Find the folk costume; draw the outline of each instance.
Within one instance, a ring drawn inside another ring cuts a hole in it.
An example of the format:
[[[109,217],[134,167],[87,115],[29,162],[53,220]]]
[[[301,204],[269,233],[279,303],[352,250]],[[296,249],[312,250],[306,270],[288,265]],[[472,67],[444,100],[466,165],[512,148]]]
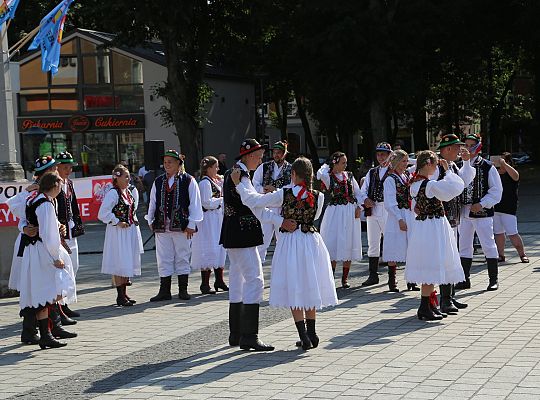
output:
[[[317,171],[317,179],[321,180],[325,186],[330,198],[323,217],[320,227],[321,235],[329,253],[331,261],[352,261],[361,260],[362,256],[361,229],[361,222],[360,218],[355,218],[355,211],[359,204],[360,189],[356,180],[351,172],[346,171],[337,174],[332,172],[330,166],[325,164]],[[342,287],[348,287],[347,278],[348,280],[349,269],[344,266],[342,278]]]
[[[394,171],[389,171],[383,183],[384,191],[384,206],[387,213],[387,218],[384,231],[384,237],[387,245],[383,247],[383,261],[397,263],[406,261],[407,249],[407,240],[408,232],[400,230],[399,221],[402,220],[409,226],[411,216],[410,203],[409,185],[410,174],[406,170],[402,175]],[[388,285],[390,291],[400,291],[397,287],[396,270],[396,265],[388,266]]]
[[[470,269],[472,264],[474,232],[478,235],[487,263],[489,279],[489,284],[487,290],[498,290],[498,253],[494,237],[493,224],[494,206],[501,201],[503,191],[500,175],[491,162],[477,155],[470,161],[476,172],[474,179],[463,191],[461,202],[462,206],[461,215],[461,222],[459,226],[459,248],[463,270],[465,275],[465,280],[456,286],[456,289],[470,289]],[[471,213],[471,205],[480,203],[483,208],[479,213]],[[480,142],[480,136],[472,134],[465,138]]]
[[[106,226],[101,273],[130,278],[141,275],[141,254],[144,252],[142,238],[136,214],[136,210],[138,206],[138,201],[129,189],[122,190],[114,186],[106,193],[97,216]],[[117,286],[118,293],[116,302],[118,306],[131,306],[136,302],[126,295],[126,284]],[[122,228],[117,225],[121,222],[127,223],[130,227]]]
[[[226,250],[219,243],[223,218],[223,202],[222,189],[223,183],[222,179],[214,180],[208,176],[204,176],[199,183],[199,187],[202,207],[204,217],[202,221],[197,224],[197,234],[192,238],[191,257],[191,268],[201,271],[202,283],[200,289],[203,294],[212,293],[209,282],[211,271],[213,268],[215,276],[215,280],[214,287],[216,291],[220,289],[227,291],[229,290],[223,280],[223,272],[226,256]]]
[[[186,237],[185,228],[195,229],[197,223],[203,221],[203,216],[199,188],[194,178],[185,172],[181,172],[170,177],[165,174],[160,175],[155,181],[152,186],[148,211],[146,218],[155,235],[157,264],[160,278],[160,288],[158,294],[149,300],[154,301],[171,300],[171,278],[173,274],[178,274],[179,299],[189,300],[190,296],[187,291],[190,266],[191,240]],[[168,150],[164,155],[183,161],[179,153],[173,150]]]
[[[417,175],[410,187],[410,191],[412,198],[411,206],[416,216],[411,219],[409,226],[410,232],[407,251],[405,278],[408,282],[414,282],[429,285],[451,284],[459,282],[464,278],[463,271],[460,266],[459,254],[453,232],[445,215],[444,208],[442,201],[448,201],[457,196],[462,190],[464,184],[461,178],[449,169],[443,179],[437,181],[429,180],[426,176]],[[438,319],[443,317],[433,318],[432,299],[428,296],[422,296],[421,304],[418,313],[418,318]]]
[[[364,208],[366,217],[368,246],[369,270],[369,277],[361,286],[369,286],[379,283],[378,273],[379,257],[381,253],[380,249],[382,236],[385,230],[385,226],[387,217],[387,212],[384,206],[384,181],[389,172],[387,167],[380,165],[370,169],[366,175],[360,191],[359,202]],[[392,151],[391,145],[385,142],[380,142],[376,147],[375,152],[387,152],[389,156]],[[369,198],[376,204],[372,207],[366,207],[365,202]]]
[[[258,193],[264,193],[264,187],[270,185],[278,189],[290,185],[291,181],[291,165],[288,161],[284,160],[282,165],[280,166],[273,160],[262,163],[258,168],[257,168],[253,176],[253,185]],[[272,238],[278,233],[279,228],[267,223],[262,224],[264,244],[258,248],[262,263],[265,263],[267,250],[271,243]],[[280,141],[274,144],[273,149],[277,149],[285,151],[287,150],[286,144]],[[272,210],[278,214],[281,211],[277,208]]]
[[[270,351],[275,348],[258,340],[259,309],[263,294],[264,284],[264,279],[261,261],[257,247],[263,244],[263,235],[261,223],[270,222],[277,226],[281,226],[283,218],[263,208],[259,208],[252,210],[243,203],[230,176],[232,169],[225,173],[223,191],[224,215],[221,231],[220,242],[227,251],[230,260],[229,279],[229,326],[230,330],[229,341],[230,346],[239,346],[245,350],[254,349],[258,351]],[[240,160],[243,156],[264,148],[264,145],[259,144],[255,139],[245,139],[240,148],[240,154],[236,159]],[[242,162],[238,161],[234,168],[238,168],[242,170],[241,180],[244,185],[255,191],[249,177],[249,170]]]
[[[465,308],[469,305],[459,302],[455,297],[455,288],[453,284],[444,284],[439,286],[440,292],[440,307],[442,312],[448,314],[455,314],[460,309]],[[445,211],[445,215],[453,231],[457,243],[458,241],[458,228],[461,218],[461,194],[448,201],[443,201],[443,206]],[[468,186],[474,178],[476,171],[471,165],[469,160],[461,160],[456,163],[452,160],[447,160],[449,169],[456,174],[461,177],[464,182],[464,188]],[[447,134],[442,137],[438,149],[453,145],[464,145],[455,134]],[[430,178],[434,180],[442,180],[446,174],[443,167],[439,165],[434,175]]]

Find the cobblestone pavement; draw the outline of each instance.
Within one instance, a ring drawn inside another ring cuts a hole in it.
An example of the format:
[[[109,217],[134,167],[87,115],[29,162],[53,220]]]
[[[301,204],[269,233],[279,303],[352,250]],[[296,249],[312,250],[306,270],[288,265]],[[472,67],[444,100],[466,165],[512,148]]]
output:
[[[318,314],[317,328],[321,341],[319,348],[303,352],[294,346],[297,335],[289,311],[261,307],[261,337],[277,347],[273,353],[248,353],[227,346],[227,294],[197,295],[200,280],[196,274],[191,275],[189,288],[194,297],[188,302],[177,300],[155,304],[147,301],[157,290],[155,252],[151,250],[144,254],[143,278],[135,280],[129,292],[139,303],[127,310],[113,306],[116,294],[111,287],[109,277],[99,274],[101,258],[99,254],[82,255],[79,276],[79,302],[75,307],[82,315],[77,325],[67,328],[80,334],[63,349],[41,351],[38,346],[22,346],[19,341],[21,321],[18,317],[18,298],[0,299],[0,399],[195,399],[218,398],[281,399],[313,398],[426,399],[540,399],[540,299],[537,295],[540,284],[540,216],[531,205],[540,198],[538,190],[531,196],[522,196],[527,216],[521,216],[520,228],[531,263],[522,264],[513,250],[507,249],[507,262],[500,266],[500,289],[496,292],[485,292],[488,279],[483,255],[476,254],[472,271],[472,289],[458,294],[470,307],[440,322],[419,322],[414,316],[419,303],[418,292],[389,293],[385,289],[385,270],[381,271],[381,284],[368,289],[359,287],[367,272],[366,262],[354,264],[350,290],[339,289],[340,305]],[[83,250],[95,251],[102,238],[99,226],[94,226],[81,244]],[[400,286],[404,288],[403,271],[399,269]],[[265,271],[268,279],[271,271],[267,265]]]

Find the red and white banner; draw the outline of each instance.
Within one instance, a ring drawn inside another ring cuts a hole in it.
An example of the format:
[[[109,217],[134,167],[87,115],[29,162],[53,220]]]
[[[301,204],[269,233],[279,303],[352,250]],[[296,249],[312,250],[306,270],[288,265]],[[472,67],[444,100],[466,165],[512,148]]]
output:
[[[94,176],[96,177],[77,178],[73,179],[74,188],[77,196],[78,204],[81,215],[83,221],[96,221],[99,209],[104,195],[111,184],[112,180],[111,176]],[[30,183],[22,183],[16,182],[8,183],[0,183],[0,227],[7,226],[15,226],[19,222],[9,210],[6,201],[19,193],[27,187]]]

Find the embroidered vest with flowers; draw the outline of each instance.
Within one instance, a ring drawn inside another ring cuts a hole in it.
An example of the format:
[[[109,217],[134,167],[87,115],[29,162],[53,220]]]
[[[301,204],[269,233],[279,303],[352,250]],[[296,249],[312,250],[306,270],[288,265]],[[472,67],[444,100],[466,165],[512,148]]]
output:
[[[29,225],[32,225],[39,228],[38,217],[37,219],[36,209],[42,204],[48,201],[52,203],[46,196],[39,198],[35,200],[38,195],[39,197],[39,192],[34,192],[28,199],[25,211],[26,219]],[[42,241],[41,236],[40,238],[39,233],[35,236],[31,237],[23,233],[21,236],[17,257],[23,257],[24,250],[27,246],[31,245],[35,245],[38,241]]]
[[[292,166],[289,162],[285,161],[278,176],[274,181],[273,177],[275,165],[274,160],[263,163],[263,186],[271,185],[278,189],[290,184],[291,182],[291,176]]]
[[[212,193],[212,198],[221,198],[222,196],[222,190],[210,177],[206,176],[202,178],[202,180],[206,180],[210,182],[211,189]],[[209,210],[203,207],[202,208],[203,212],[205,212],[209,211]],[[221,205],[220,204],[217,209],[221,209]]]
[[[449,222],[451,227],[453,228],[458,226],[460,222],[461,206],[461,195],[460,195],[448,201],[443,201],[443,205],[445,212],[446,217]],[[438,180],[444,179],[446,172],[442,166],[439,166],[439,173]],[[459,170],[455,163],[451,163],[450,166],[454,173],[458,174]]]
[[[84,228],[77,203],[77,200],[72,180],[68,179],[67,182],[67,193],[62,189],[61,193],[56,197],[58,218],[59,222],[67,227],[69,226],[69,221],[74,221],[74,226],[70,232],[66,232],[66,239],[74,238],[82,235],[85,233]]]
[[[117,204],[113,207],[112,211],[115,216],[120,222],[124,222],[130,225],[138,225],[138,223],[134,217],[134,199],[129,189],[124,193],[118,188],[114,188],[117,192],[118,196],[118,200]]]
[[[396,196],[397,204],[399,209],[410,209],[410,201],[411,199],[408,184],[402,180],[402,178],[397,174],[393,172],[387,175],[386,179],[391,178],[395,181],[396,191]]]
[[[284,188],[284,196],[281,212],[281,216],[286,219],[294,219],[297,223],[297,229],[300,229],[304,233],[311,233],[318,232],[314,224],[315,217],[317,210],[317,201],[319,193],[316,190],[311,192],[312,196],[310,196],[311,200],[306,199],[299,198],[293,194],[292,188]],[[280,228],[280,232],[285,232],[285,231]]]
[[[489,172],[492,166],[491,162],[482,158],[479,155],[473,165],[476,171],[476,174],[474,179],[464,191],[462,195],[462,204],[466,205],[479,203],[484,196],[489,192]],[[474,218],[492,217],[495,213],[493,207],[488,209],[485,208],[477,213],[470,212],[469,217]]]
[[[189,207],[190,203],[189,192],[189,186],[192,180],[192,176],[186,173],[182,173],[175,176],[173,185],[169,189],[167,174],[162,174],[155,180],[156,196],[156,207],[154,215],[153,230],[155,232],[161,233],[166,231],[165,221],[170,220],[169,231],[183,231],[187,228],[189,221]]]
[[[353,177],[351,172],[345,171],[347,178],[343,180],[339,180],[334,173],[330,172],[330,188],[327,190],[330,196],[329,205],[333,206],[342,205],[346,205],[350,203],[356,203],[356,198],[354,194],[353,184],[352,181]]]
[[[414,198],[416,202],[415,206],[414,211],[417,215],[415,220],[420,220],[433,219],[433,218],[437,219],[445,217],[445,213],[442,201],[435,197],[429,198],[426,195],[426,186],[430,179],[424,179],[421,184],[417,194]]]
[[[368,188],[368,198],[376,202],[384,202],[384,189],[383,184],[384,180],[388,174],[388,169],[384,174],[383,178],[380,178],[380,172],[381,167],[379,166],[370,169],[368,173],[370,178]]]

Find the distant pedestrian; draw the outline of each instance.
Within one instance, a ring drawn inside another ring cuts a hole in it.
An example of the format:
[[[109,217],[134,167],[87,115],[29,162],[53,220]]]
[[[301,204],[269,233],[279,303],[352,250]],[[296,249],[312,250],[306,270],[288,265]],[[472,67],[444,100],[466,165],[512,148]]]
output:
[[[219,163],[218,173],[219,175],[224,176],[225,173],[228,169],[226,163],[226,161],[227,157],[225,153],[219,153],[217,159],[218,157],[218,165]]]
[[[528,263],[529,260],[525,253],[523,241],[518,232],[517,223],[518,192],[520,176],[519,172],[514,167],[514,163],[510,153],[504,152],[497,166],[496,167],[502,180],[503,192],[501,200],[494,208],[495,212],[493,220],[494,231],[500,262],[505,262],[505,257],[504,252],[506,235],[509,238],[512,244],[517,251],[522,263]]]

